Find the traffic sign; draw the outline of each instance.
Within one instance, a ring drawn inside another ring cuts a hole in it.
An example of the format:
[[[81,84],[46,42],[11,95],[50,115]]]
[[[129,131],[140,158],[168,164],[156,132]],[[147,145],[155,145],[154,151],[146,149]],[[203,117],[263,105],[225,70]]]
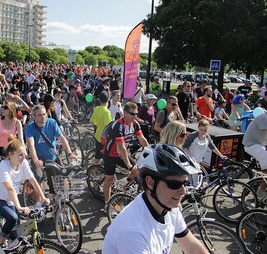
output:
[[[221,60],[211,60],[210,63],[210,71],[217,72],[221,71],[220,70],[221,64]]]

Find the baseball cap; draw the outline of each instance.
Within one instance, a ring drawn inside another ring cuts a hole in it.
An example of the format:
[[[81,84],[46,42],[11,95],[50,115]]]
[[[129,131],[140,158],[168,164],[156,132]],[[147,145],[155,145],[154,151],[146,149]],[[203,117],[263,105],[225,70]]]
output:
[[[58,93],[61,93],[62,92],[60,88],[59,87],[55,87],[57,88],[54,88],[53,93],[54,95]]]

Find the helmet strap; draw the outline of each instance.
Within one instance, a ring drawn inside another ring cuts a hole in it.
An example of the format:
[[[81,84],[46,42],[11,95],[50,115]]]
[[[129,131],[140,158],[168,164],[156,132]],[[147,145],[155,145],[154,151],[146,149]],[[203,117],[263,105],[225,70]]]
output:
[[[168,207],[163,204],[162,203],[158,198],[156,194],[157,184],[158,186],[159,179],[155,178],[154,179],[154,185],[152,190],[150,190],[151,192],[151,194],[150,194],[153,199],[163,208],[165,209],[162,212],[161,216],[165,216],[167,212],[172,210],[172,209]]]

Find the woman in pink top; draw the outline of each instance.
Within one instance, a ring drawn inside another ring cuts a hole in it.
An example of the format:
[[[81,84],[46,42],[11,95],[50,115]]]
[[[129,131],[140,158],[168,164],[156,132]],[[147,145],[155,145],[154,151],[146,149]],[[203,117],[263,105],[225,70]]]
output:
[[[4,155],[3,154],[3,149],[8,143],[8,136],[11,134],[16,135],[18,136],[18,140],[24,145],[23,132],[22,125],[20,121],[16,119],[16,107],[14,103],[12,102],[4,102],[2,106],[2,114],[0,122],[0,156]]]

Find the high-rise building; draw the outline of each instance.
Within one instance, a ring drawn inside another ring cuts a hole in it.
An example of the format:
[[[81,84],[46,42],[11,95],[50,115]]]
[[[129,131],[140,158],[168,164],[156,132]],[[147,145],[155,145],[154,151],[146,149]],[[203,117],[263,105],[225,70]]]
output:
[[[42,46],[45,35],[42,33],[45,31],[43,27],[47,24],[44,23],[45,18],[46,19],[43,15],[47,13],[44,10],[45,6],[39,4],[40,0],[0,0],[0,41],[10,41],[16,43],[24,43],[32,47],[38,47]]]

